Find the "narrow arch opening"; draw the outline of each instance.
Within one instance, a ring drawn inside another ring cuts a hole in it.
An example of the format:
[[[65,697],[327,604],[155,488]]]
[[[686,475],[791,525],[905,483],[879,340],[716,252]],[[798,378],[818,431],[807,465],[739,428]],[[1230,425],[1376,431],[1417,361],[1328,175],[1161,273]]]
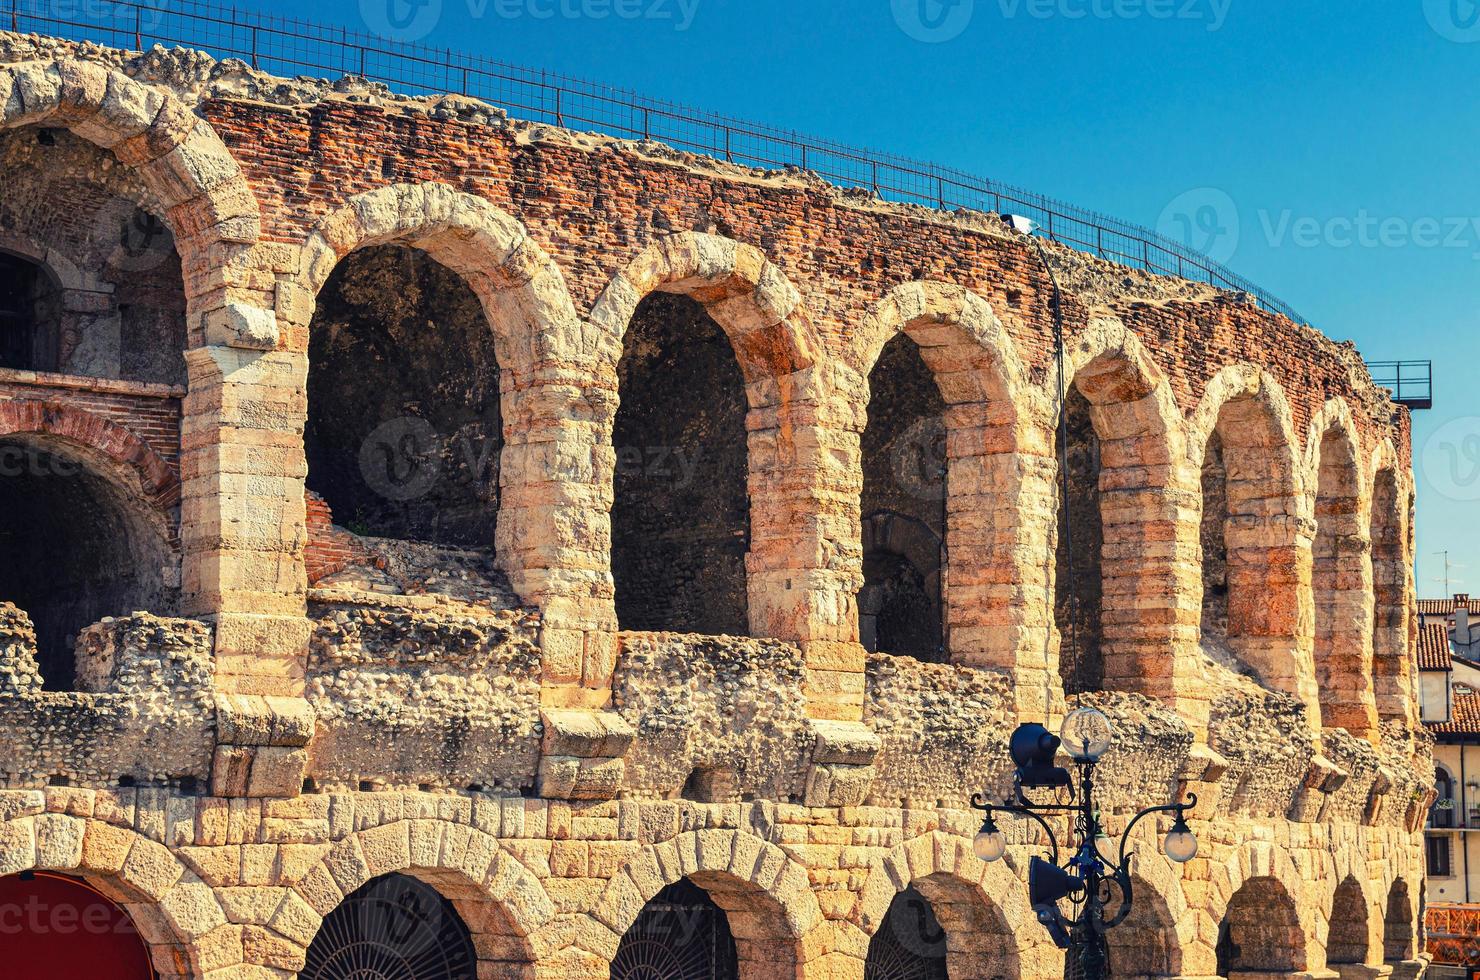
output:
[[[340,261],[320,291],[309,331],[308,416],[303,440],[308,463],[307,488],[325,502],[335,523],[359,536],[473,550],[492,555],[498,505],[500,455],[503,443],[498,362],[492,333],[480,301],[463,278],[418,249],[384,244],[355,251]]]
[[[6,973],[20,977],[87,977],[111,980],[155,980],[147,946],[126,910],[79,878],[46,872],[33,873],[0,877],[0,907],[8,911],[3,952]]]
[[[1273,878],[1255,878],[1245,882],[1231,898],[1220,926],[1215,949],[1218,975],[1228,977],[1236,972],[1289,973],[1305,969],[1304,936],[1293,901],[1284,887]]]
[[[75,642],[82,629],[105,617],[145,610],[161,615],[173,615],[177,597],[170,549],[159,526],[148,515],[152,506],[123,487],[124,478],[101,467],[85,454],[54,439],[8,436],[0,440],[0,599],[11,602],[27,613],[36,631],[38,664],[46,690],[73,690],[76,682]]]
[[[652,978],[692,978],[696,980],[739,980],[739,953],[726,913],[710,896],[708,892],[687,878],[662,888],[646,905],[622,938],[610,967],[610,980],[648,980]]]
[[[1370,585],[1368,544],[1359,520],[1359,481],[1354,446],[1333,426],[1321,438],[1315,516],[1318,528],[1312,547],[1312,582],[1315,607],[1315,661],[1324,726],[1342,727],[1359,736],[1373,729],[1376,719],[1371,697],[1369,615],[1365,604]]]
[[[1118,978],[1139,977],[1169,977],[1181,975],[1181,946],[1177,931],[1177,925],[1164,898],[1143,879],[1137,876],[1132,879],[1132,905],[1130,913],[1121,923],[1107,932],[1110,975]],[[1110,917],[1117,913],[1120,907],[1118,898],[1105,910]]]
[[[1202,506],[1199,537],[1203,593],[1202,605],[1201,632],[1205,642],[1226,643],[1228,632],[1228,549],[1225,529],[1229,519],[1229,505],[1227,491],[1227,477],[1222,440],[1216,429],[1208,439],[1200,479]]]
[[[1389,892],[1384,919],[1384,958],[1388,961],[1401,961],[1414,959],[1416,946],[1416,923],[1413,905],[1406,880],[1399,878],[1392,885]]]
[[[1100,443],[1092,420],[1090,403],[1075,385],[1068,390],[1063,409],[1064,442],[1061,448],[1067,468],[1057,481],[1058,531],[1055,559],[1055,622],[1061,638],[1060,673],[1066,694],[1099,689],[1103,685],[1104,669],[1101,642],[1103,582],[1101,565],[1104,537],[1100,490],[1101,466]]]
[[[186,307],[183,270],[172,232],[159,215],[163,210],[136,169],[119,161],[112,153],[64,129],[22,127],[0,134],[0,183],[7,191],[0,203],[0,367],[157,383],[185,383]],[[40,263],[41,257],[71,274],[64,276]]]
[[[728,337],[698,302],[685,296],[655,292],[639,303],[626,332],[618,369],[619,401],[612,436],[616,459],[612,516],[612,566],[618,622],[622,629],[741,635],[748,633],[745,559],[750,539],[745,383]]]
[[[1408,614],[1405,600],[1408,574],[1405,517],[1396,471],[1384,467],[1376,474],[1371,505],[1370,533],[1372,564],[1374,607],[1372,630],[1374,692],[1378,714],[1384,720],[1404,718],[1409,697]]]
[[[1368,909],[1360,885],[1355,878],[1348,876],[1338,886],[1334,894],[1331,912],[1329,919],[1330,929],[1327,945],[1327,965],[1352,964],[1363,964],[1367,962],[1369,939]]]
[[[869,376],[870,395],[866,425],[861,439],[864,584],[858,595],[861,643],[868,649],[934,662],[946,660],[943,596],[947,485],[945,402],[915,340],[900,332],[885,345]]]
[[[478,957],[469,927],[450,901],[429,884],[407,875],[389,874],[373,879],[351,893],[325,917],[307,951],[304,969],[298,975],[303,980],[476,980],[478,976]]]

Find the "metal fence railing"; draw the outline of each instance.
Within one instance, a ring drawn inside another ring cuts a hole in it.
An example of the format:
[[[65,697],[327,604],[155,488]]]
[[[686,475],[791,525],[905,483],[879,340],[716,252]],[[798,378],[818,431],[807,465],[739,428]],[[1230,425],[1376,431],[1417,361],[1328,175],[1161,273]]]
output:
[[[1379,361],[1367,362],[1367,368],[1375,385],[1391,389],[1393,401],[1417,409],[1428,409],[1432,407],[1432,360],[1410,360],[1406,361]]]
[[[95,3],[58,3],[51,0],[0,0],[0,11],[8,7],[10,29],[139,50],[155,44],[189,46],[219,57],[236,57],[265,72],[278,75],[358,75],[405,95],[462,94],[505,108],[515,117],[567,127],[592,129],[620,138],[648,140],[758,168],[802,168],[840,186],[865,189],[883,199],[933,207],[1024,214],[1055,240],[1121,264],[1249,294],[1262,308],[1305,323],[1285,302],[1199,252],[1151,230],[1013,186],[953,169],[744,121],[594,83],[442,49],[386,40],[370,34],[189,0],[101,0]]]

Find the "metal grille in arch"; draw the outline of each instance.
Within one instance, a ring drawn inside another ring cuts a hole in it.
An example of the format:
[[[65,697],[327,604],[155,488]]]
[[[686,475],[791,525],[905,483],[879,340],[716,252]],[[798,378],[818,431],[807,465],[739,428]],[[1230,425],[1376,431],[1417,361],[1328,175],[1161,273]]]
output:
[[[646,906],[622,939],[610,969],[611,980],[738,980],[737,951],[725,914],[702,889],[686,880],[664,887]]]
[[[307,953],[305,969],[299,974],[300,980],[477,980],[476,956],[468,929],[450,903],[429,885],[408,876],[392,874],[372,880],[348,896],[324,920]]]

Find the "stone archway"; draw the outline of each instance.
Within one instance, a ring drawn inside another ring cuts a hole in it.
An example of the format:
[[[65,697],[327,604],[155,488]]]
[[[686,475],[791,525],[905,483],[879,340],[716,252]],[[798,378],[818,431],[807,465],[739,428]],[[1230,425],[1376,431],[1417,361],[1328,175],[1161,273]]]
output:
[[[1305,938],[1293,898],[1279,881],[1272,877],[1254,877],[1245,881],[1229,900],[1220,923],[1215,950],[1218,976],[1236,977],[1242,974],[1272,974],[1301,972],[1306,969]]]
[[[648,247],[613,278],[596,302],[589,317],[611,362],[603,366],[608,378],[615,376],[626,333],[640,304],[654,292],[678,294],[697,302],[728,339],[745,384],[749,509],[749,546],[744,558],[749,631],[752,635],[797,640],[852,639],[851,597],[856,585],[832,570],[819,567],[816,556],[827,550],[829,520],[812,518],[817,493],[833,483],[827,458],[826,385],[820,380],[822,343],[803,308],[798,290],[755,247],[712,235],[687,232],[669,236]],[[615,411],[597,420],[605,428],[615,420]]]
[[[1373,588],[1372,655],[1374,698],[1379,719],[1413,722],[1417,708],[1415,668],[1410,653],[1416,621],[1411,615],[1409,598],[1413,593],[1411,550],[1411,487],[1401,474],[1391,442],[1383,442],[1374,453],[1368,503]]]
[[[154,980],[155,974],[149,958],[149,950],[126,911],[81,879],[48,872],[27,872],[0,878],[0,934],[5,936],[3,956],[6,968],[17,976],[105,977],[109,980]]]
[[[1011,977],[1036,975],[1062,969],[1062,958],[1027,907],[1024,883],[1002,862],[988,864],[975,857],[969,840],[938,831],[924,834],[897,846],[870,868],[846,928],[858,930],[856,938],[839,942],[839,948],[866,957],[901,893],[912,887],[927,904],[933,920],[916,914],[904,919],[906,947],[929,955],[944,952],[948,974],[953,977]],[[931,921],[939,925],[943,937],[932,930]],[[886,938],[881,944],[890,947],[899,945]]]
[[[292,891],[291,912],[278,917],[285,927],[280,933],[304,952],[330,916],[347,899],[372,882],[393,875],[409,876],[423,882],[449,903],[468,930],[476,953],[478,973],[533,980],[543,959],[558,942],[547,928],[555,916],[555,907],[539,880],[499,843],[498,839],[475,828],[442,820],[414,819],[397,821],[352,834],[337,843],[319,863],[295,880],[282,882]]]
[[[0,601],[13,602],[26,613],[35,629],[37,662],[44,684],[52,690],[73,690],[75,679],[74,644],[81,630],[106,616],[125,615],[139,609],[169,616],[176,607],[180,582],[179,558],[174,529],[178,483],[170,466],[147,443],[114,422],[65,404],[36,401],[0,402],[0,519],[7,544],[6,561],[0,569]]]
[[[1228,655],[1255,672],[1265,687],[1293,695],[1307,706],[1308,723],[1319,731],[1320,707],[1311,652],[1310,565],[1312,525],[1301,509],[1301,490],[1291,412],[1280,385],[1266,372],[1250,364],[1225,367],[1209,384],[1188,425],[1189,456],[1202,472],[1202,643],[1217,655]]]
[[[1175,913],[1167,897],[1146,878],[1138,874],[1132,877],[1132,910],[1122,922],[1107,933],[1111,974],[1118,978],[1151,978],[1180,976],[1184,973],[1182,949],[1188,916],[1185,906]],[[1173,876],[1167,874],[1162,877],[1162,886],[1177,889],[1179,884]],[[1175,903],[1181,906],[1179,890],[1173,894]]]
[[[1061,508],[1052,561],[1066,577],[1072,561],[1076,581],[1071,593],[1084,598],[1071,604],[1069,583],[1055,575],[1056,623],[1060,637],[1060,663],[1067,687],[1102,687],[1144,694],[1174,704],[1196,729],[1206,725],[1207,709],[1201,681],[1192,677],[1188,658],[1177,653],[1194,642],[1191,610],[1186,605],[1188,569],[1177,555],[1190,545],[1190,529],[1181,518],[1189,501],[1189,481],[1181,447],[1181,418],[1166,380],[1137,337],[1117,320],[1099,319],[1071,341],[1067,354],[1065,405],[1058,408],[1057,376],[1047,379],[1043,397],[1056,411],[1049,416],[1051,444],[1057,445],[1057,411],[1065,411],[1070,439],[1070,498],[1078,503],[1077,512],[1067,515],[1074,523],[1074,553],[1070,555],[1063,525],[1062,484],[1055,459],[1053,493]],[[1081,649],[1078,668],[1066,652],[1072,638]]]
[[[941,583],[946,651],[952,662],[1011,671],[1024,709],[1042,713],[1050,707],[1044,693],[1056,671],[1048,645],[1047,577],[1042,567],[1023,558],[1049,517],[1026,510],[1039,496],[1023,492],[1037,480],[1045,481],[1052,454],[1032,437],[1031,391],[1013,341],[988,302],[960,285],[922,280],[897,286],[860,316],[850,374],[838,373],[838,385],[857,407],[839,432],[850,452],[859,452],[870,377],[891,345],[914,344],[943,404],[944,454],[930,431],[915,432],[904,444],[915,453],[905,461],[920,478],[930,475],[927,468],[945,466],[941,485],[921,485],[926,493],[944,493],[945,566]],[[870,463],[864,459],[858,469],[866,474]],[[849,559],[861,563],[863,554]]]
[[[241,929],[231,926],[214,892],[162,845],[135,832],[98,820],[48,812],[0,823],[0,874],[52,871],[78,878],[124,911],[149,949],[150,958],[161,980],[203,977],[214,969],[243,962]]]
[[[1371,909],[1361,884],[1355,876],[1349,875],[1342,879],[1333,893],[1328,920],[1328,932],[1326,942],[1326,965],[1341,974],[1344,980],[1370,980],[1374,973],[1368,966],[1372,959],[1373,934]]]
[[[1383,920],[1383,959],[1388,962],[1398,962],[1416,959],[1417,951],[1417,921],[1415,907],[1407,880],[1403,878],[1395,878],[1388,892]]]
[[[1311,467],[1316,531],[1313,544],[1312,583],[1315,617],[1314,660],[1324,726],[1344,728],[1357,737],[1374,737],[1378,725],[1372,689],[1372,616],[1369,597],[1372,591],[1372,569],[1369,538],[1361,520],[1362,479],[1358,445],[1346,402],[1331,401],[1312,425],[1310,442],[1314,455]]]
[[[596,962],[611,962],[647,905],[676,882],[685,880],[701,890],[725,916],[725,924],[735,944],[739,980],[799,976],[813,958],[828,952],[819,932],[827,928],[806,870],[778,847],[744,831],[708,830],[681,834],[674,839],[643,848],[611,878],[600,897],[575,932],[574,947]]]

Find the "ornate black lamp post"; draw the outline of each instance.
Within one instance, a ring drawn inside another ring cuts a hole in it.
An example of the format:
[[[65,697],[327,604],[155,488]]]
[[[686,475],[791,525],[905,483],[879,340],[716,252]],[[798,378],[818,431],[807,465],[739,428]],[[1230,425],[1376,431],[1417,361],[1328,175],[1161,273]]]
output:
[[[1015,764],[1014,800],[993,805],[980,795],[973,796],[973,807],[985,812],[984,821],[974,841],[974,851],[982,861],[997,861],[1005,854],[1006,842],[995,821],[998,813],[1033,819],[1047,831],[1050,859],[1032,857],[1029,868],[1029,899],[1036,916],[1059,948],[1067,950],[1065,976],[1071,980],[1100,980],[1107,975],[1108,953],[1105,932],[1125,920],[1132,908],[1131,854],[1126,853],[1132,830],[1142,818],[1160,812],[1176,813],[1175,820],[1162,845],[1168,859],[1181,864],[1195,857],[1198,842],[1186,824],[1185,815],[1196,803],[1195,793],[1186,801],[1143,809],[1127,825],[1114,861],[1099,850],[1103,835],[1093,798],[1094,772],[1097,761],[1112,744],[1113,734],[1108,718],[1096,709],[1082,707],[1069,712],[1057,737],[1037,722],[1020,725],[1010,739],[1009,750]],[[1072,816],[1071,853],[1061,863],[1059,846],[1044,814]],[[1053,763],[1061,744],[1077,767],[1077,785],[1068,770]],[[1027,790],[1052,791],[1053,802],[1033,802]],[[1066,915],[1058,903],[1069,899],[1073,910]]]

